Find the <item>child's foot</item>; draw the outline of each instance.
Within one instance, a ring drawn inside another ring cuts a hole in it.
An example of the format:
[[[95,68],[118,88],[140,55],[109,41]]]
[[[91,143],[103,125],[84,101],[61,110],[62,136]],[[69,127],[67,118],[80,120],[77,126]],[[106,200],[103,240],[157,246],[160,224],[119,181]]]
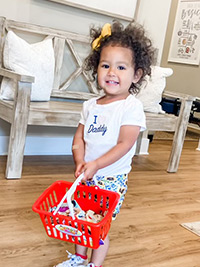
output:
[[[59,264],[54,266],[55,267],[75,267],[77,266],[82,267],[87,266],[88,262],[87,258],[86,260],[81,258],[80,256],[74,255],[70,253],[67,250],[68,255],[68,259],[69,257],[70,259]]]

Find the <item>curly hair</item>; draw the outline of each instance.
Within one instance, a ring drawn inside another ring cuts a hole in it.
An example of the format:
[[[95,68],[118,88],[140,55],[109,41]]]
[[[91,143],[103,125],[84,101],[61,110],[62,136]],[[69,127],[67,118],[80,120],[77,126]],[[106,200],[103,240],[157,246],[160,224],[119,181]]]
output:
[[[136,83],[132,83],[129,89],[129,93],[139,93],[139,86],[143,80],[145,76],[151,74],[151,65],[154,64],[155,58],[155,49],[153,48],[151,40],[145,35],[145,31],[143,27],[139,24],[134,21],[131,22],[124,28],[123,24],[118,21],[114,21],[111,26],[111,35],[103,37],[99,42],[98,48],[92,50],[88,57],[84,61],[83,67],[85,71],[91,71],[92,75],[92,81],[96,80],[97,71],[100,59],[101,52],[103,48],[110,45],[113,46],[119,46],[131,49],[133,56],[132,60],[135,68],[135,73],[138,69],[142,69],[143,73],[141,79]],[[92,46],[93,41],[100,36],[101,32],[101,28],[94,28],[94,27],[90,29],[91,45]],[[97,85],[98,89],[100,90],[99,86]]]

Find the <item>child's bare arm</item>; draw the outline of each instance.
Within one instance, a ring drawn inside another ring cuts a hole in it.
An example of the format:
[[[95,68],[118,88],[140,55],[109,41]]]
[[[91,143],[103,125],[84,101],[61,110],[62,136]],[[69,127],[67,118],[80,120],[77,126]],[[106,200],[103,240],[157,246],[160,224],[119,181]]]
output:
[[[107,166],[110,165],[118,160],[126,154],[132,147],[136,141],[140,131],[140,127],[138,126],[124,125],[126,126],[121,126],[120,132],[118,140],[117,145],[115,146],[110,150],[102,156],[93,161],[89,162],[84,165],[84,180],[87,180],[92,178],[98,170]]]
[[[76,132],[74,136],[72,147],[72,151],[74,160],[76,167],[75,172],[75,176],[77,177],[83,172],[83,168],[85,163],[84,159],[85,149],[85,145],[83,137],[84,131],[84,125],[80,124],[79,124]]]

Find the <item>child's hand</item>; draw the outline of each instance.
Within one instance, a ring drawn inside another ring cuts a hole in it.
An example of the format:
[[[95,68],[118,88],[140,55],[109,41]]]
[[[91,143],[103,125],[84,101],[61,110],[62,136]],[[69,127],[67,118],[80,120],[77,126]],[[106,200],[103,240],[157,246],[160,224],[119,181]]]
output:
[[[82,162],[76,165],[75,176],[77,179],[78,175],[79,177],[82,172],[83,174],[85,164],[86,164],[85,161]]]
[[[87,163],[86,162],[83,169],[84,173],[84,177],[83,179],[84,181],[91,180],[92,180],[93,177],[96,173],[99,168],[98,167],[97,161],[91,161]]]

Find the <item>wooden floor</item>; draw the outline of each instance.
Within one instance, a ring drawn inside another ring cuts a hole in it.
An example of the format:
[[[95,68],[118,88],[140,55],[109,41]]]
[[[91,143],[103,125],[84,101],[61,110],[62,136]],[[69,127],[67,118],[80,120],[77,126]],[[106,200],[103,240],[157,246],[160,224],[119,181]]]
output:
[[[135,157],[133,161],[133,170],[129,176],[129,189],[122,210],[116,221],[112,223],[110,232],[111,246],[104,267],[114,266],[119,267],[123,266],[128,267],[200,267],[200,237],[183,228],[178,224],[186,222],[200,221],[200,152],[195,150],[199,141],[191,141],[185,143],[178,172],[172,175],[166,172],[170,141],[153,141],[150,146],[150,155]],[[49,267],[68,258],[65,249],[74,252],[73,244],[50,238],[45,233],[38,214],[34,213],[31,208],[33,203],[44,190],[56,180],[64,179],[69,181],[73,181],[73,163],[71,157],[59,156],[44,157],[39,156],[25,158],[22,180],[4,180],[5,164],[5,157],[0,157],[0,267]]]

